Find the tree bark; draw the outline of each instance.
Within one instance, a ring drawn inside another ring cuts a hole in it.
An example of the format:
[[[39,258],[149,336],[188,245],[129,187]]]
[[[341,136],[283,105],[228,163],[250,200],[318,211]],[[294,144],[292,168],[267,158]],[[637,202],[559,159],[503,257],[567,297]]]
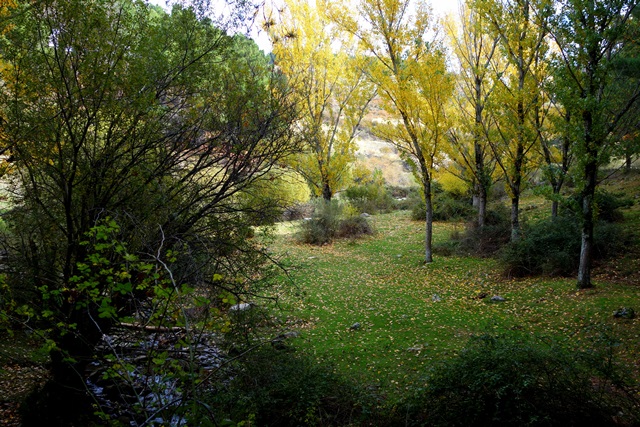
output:
[[[519,194],[512,197],[511,202],[511,241],[514,242],[519,240],[520,238],[519,209]]]
[[[322,196],[324,200],[328,202],[331,201],[333,194],[332,190],[328,182],[324,182],[323,185]]]
[[[577,286],[580,290],[593,287],[591,280],[591,268],[593,245],[594,219],[593,210],[593,201],[597,179],[597,162],[593,156],[585,167],[585,186],[582,195],[582,216],[581,241],[580,261],[579,265]]]
[[[430,179],[425,179],[423,185],[423,189],[425,198],[426,210],[426,214],[425,245],[425,263],[429,263],[433,262],[432,245],[433,221],[433,208],[431,190],[431,183]]]

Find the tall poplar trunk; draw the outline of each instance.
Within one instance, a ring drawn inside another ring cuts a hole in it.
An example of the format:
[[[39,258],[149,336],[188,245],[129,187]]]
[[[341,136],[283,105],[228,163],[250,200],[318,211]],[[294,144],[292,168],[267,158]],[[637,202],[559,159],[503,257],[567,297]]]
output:
[[[591,267],[593,244],[594,217],[593,212],[593,200],[597,183],[597,178],[598,166],[597,159],[599,144],[594,139],[594,120],[593,113],[587,109],[582,114],[582,120],[584,128],[584,140],[586,151],[586,162],[584,168],[584,187],[581,194],[582,212],[581,243],[580,259],[578,273],[577,288],[583,289],[592,287],[591,278]],[[591,93],[596,93],[595,89],[591,87]]]
[[[476,179],[475,197],[477,197],[478,223],[478,227],[484,227],[486,220],[486,212],[487,196],[489,181],[488,175],[485,169],[484,158],[484,151],[480,142],[481,138],[480,129],[483,125],[482,110],[483,112],[482,95],[482,80],[476,75],[475,84],[475,110],[474,151],[475,157]]]
[[[425,263],[429,263],[433,262],[432,245],[433,223],[433,208],[431,190],[431,183],[430,179],[425,179],[423,183],[423,188],[425,199],[426,208],[425,241]]]
[[[588,154],[589,158],[584,170],[585,174],[585,185],[581,195],[582,209],[581,246],[577,285],[579,289],[591,288],[593,286],[591,282],[591,268],[593,247],[594,221],[593,202],[597,180],[597,161],[595,153],[591,150]],[[587,141],[591,140],[588,137]]]
[[[514,242],[520,239],[520,235],[519,212],[519,194],[511,198],[511,241]]]

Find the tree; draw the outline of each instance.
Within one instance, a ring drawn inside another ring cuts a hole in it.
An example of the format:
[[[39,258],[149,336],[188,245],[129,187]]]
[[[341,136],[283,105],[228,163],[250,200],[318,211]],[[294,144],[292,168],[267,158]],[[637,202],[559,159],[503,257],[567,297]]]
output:
[[[600,166],[607,163],[615,146],[615,138],[620,135],[618,131],[640,97],[640,82],[636,75],[622,93],[615,82],[621,77],[621,68],[615,66],[627,43],[636,43],[626,38],[632,14],[638,2],[633,0],[594,1],[566,0],[559,3],[557,16],[554,20],[551,34],[558,50],[557,58],[558,66],[555,77],[566,88],[561,101],[571,116],[576,118],[575,125],[567,129],[568,135],[574,142],[574,151],[578,165],[582,207],[581,246],[580,261],[577,283],[578,288],[591,288],[591,264],[593,248],[594,214],[594,196],[598,181],[598,173]]]
[[[445,54],[440,40],[434,36],[437,32],[427,4],[421,0],[415,3],[408,0],[382,1],[376,0],[362,0],[356,3],[357,17],[353,17],[347,10],[341,9],[337,3],[331,3],[332,19],[347,31],[356,36],[374,59],[369,70],[369,77],[376,85],[387,109],[397,114],[397,119],[374,128],[374,133],[395,145],[412,165],[415,174],[421,184],[426,205],[425,262],[432,263],[432,225],[433,211],[431,193],[432,176],[445,135],[449,128],[446,111],[453,89],[453,81],[446,67]]]
[[[80,374],[93,355],[95,344],[121,316],[130,315],[149,293],[163,292],[163,259],[172,259],[171,283],[199,286],[207,283],[241,293],[250,291],[250,280],[258,275],[259,261],[264,259],[247,238],[247,215],[264,207],[242,205],[240,195],[297,150],[289,131],[295,112],[283,82],[254,44],[241,36],[229,37],[195,12],[196,8],[175,6],[170,15],[149,8],[144,2],[59,0],[22,4],[11,17],[14,26],[3,39],[2,56],[10,66],[4,67],[0,103],[5,120],[2,144],[8,146],[12,157],[12,209],[4,216],[10,232],[4,241],[12,268],[10,278],[27,293],[24,300],[50,331],[54,379],[66,384],[83,388]],[[107,245],[96,236],[99,261],[90,245],[84,243],[104,221],[117,223],[117,241],[126,243],[126,252],[155,267],[132,275],[124,270],[131,261],[120,245]],[[93,267],[107,263],[120,265],[93,272]]]
[[[459,69],[457,84],[457,97],[459,117],[457,126],[451,129],[450,138],[452,143],[451,158],[470,172],[471,177],[460,177],[467,180],[470,178],[474,196],[474,203],[478,210],[478,226],[483,227],[485,223],[488,193],[493,181],[492,176],[496,164],[489,156],[490,149],[487,138],[490,133],[484,131],[490,127],[486,108],[488,100],[493,92],[496,80],[494,77],[500,73],[501,68],[497,61],[496,51],[499,41],[499,36],[485,32],[486,24],[482,22],[483,17],[472,8],[470,2],[460,3],[460,19],[461,27],[457,28],[452,22],[448,23],[448,34]]]
[[[294,167],[307,181],[313,193],[329,201],[337,190],[342,189],[348,179],[351,165],[355,158],[356,145],[355,140],[362,120],[376,91],[365,77],[366,60],[350,36],[334,27],[320,9],[307,2],[288,1],[282,23],[268,26],[274,46],[275,61],[287,79],[295,94],[300,110],[300,118],[297,122],[306,150],[294,160]]]
[[[486,0],[475,1],[476,10],[484,16],[489,25],[490,31],[499,37],[501,51],[509,65],[506,71],[496,76],[499,82],[493,101],[492,123],[496,129],[497,138],[489,140],[497,162],[503,173],[511,200],[511,241],[517,240],[520,235],[519,206],[520,197],[528,172],[533,170],[527,165],[538,141],[538,135],[533,114],[541,96],[540,78],[534,75],[539,70],[534,67],[542,63],[546,54],[547,22],[551,4],[546,0],[506,0],[502,1]]]

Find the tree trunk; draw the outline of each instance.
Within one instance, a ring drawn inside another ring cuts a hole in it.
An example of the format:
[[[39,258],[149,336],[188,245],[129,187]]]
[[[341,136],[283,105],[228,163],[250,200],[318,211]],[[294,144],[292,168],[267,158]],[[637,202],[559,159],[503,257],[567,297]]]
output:
[[[577,287],[580,289],[584,289],[593,287],[591,280],[591,266],[593,246],[594,219],[593,210],[593,201],[597,179],[597,163],[595,156],[591,156],[589,161],[585,167],[585,186],[582,195],[582,217],[581,244],[580,258]]]
[[[559,205],[559,201],[560,193],[562,185],[562,182],[557,180],[552,183],[553,192],[551,212],[552,221],[556,219],[558,215]]]
[[[481,228],[485,226],[486,220],[487,195],[487,188],[481,182],[478,189],[477,199],[478,198],[477,204],[478,214],[478,226]]]
[[[328,202],[329,201],[332,199],[333,193],[331,188],[328,182],[324,182],[323,185],[322,196],[324,200]]]
[[[511,241],[514,242],[520,239],[520,235],[519,212],[519,194],[517,194],[511,198]]]
[[[423,186],[426,208],[426,219],[425,242],[425,263],[429,263],[433,262],[432,250],[433,216],[433,207],[431,193],[431,183],[430,179],[425,179]]]

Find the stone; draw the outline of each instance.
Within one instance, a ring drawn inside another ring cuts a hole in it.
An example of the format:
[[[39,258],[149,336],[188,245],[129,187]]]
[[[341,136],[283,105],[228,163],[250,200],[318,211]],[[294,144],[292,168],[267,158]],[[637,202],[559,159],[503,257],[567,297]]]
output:
[[[635,312],[633,308],[623,307],[624,308],[620,308],[613,313],[613,316],[616,318],[632,319],[635,318]]]
[[[369,218],[371,215],[365,212],[366,213],[362,213],[360,216],[363,218]]]
[[[253,304],[249,303],[242,303],[231,306],[229,309],[230,312],[243,312],[248,310],[252,308]]]
[[[498,295],[493,295],[495,296],[492,296],[490,301],[493,302],[504,302],[507,300],[503,297]]]

